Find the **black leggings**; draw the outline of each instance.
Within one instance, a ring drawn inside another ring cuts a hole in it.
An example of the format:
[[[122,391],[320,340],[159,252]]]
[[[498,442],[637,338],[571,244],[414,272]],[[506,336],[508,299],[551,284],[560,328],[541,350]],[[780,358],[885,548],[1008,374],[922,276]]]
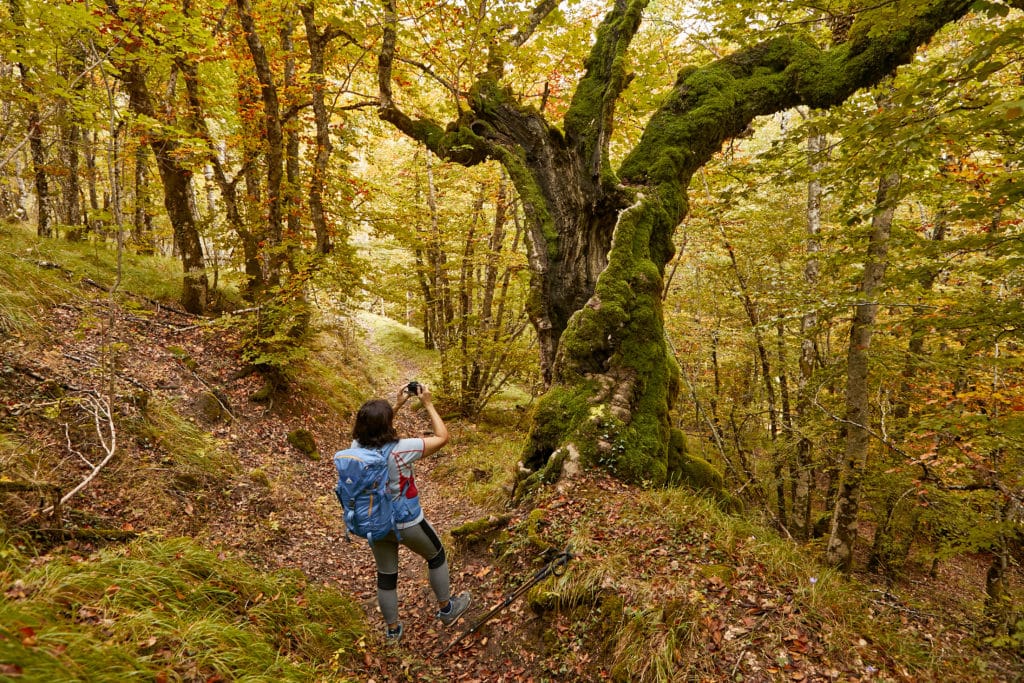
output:
[[[372,548],[377,570],[378,603],[385,621],[390,625],[398,621],[398,604],[397,589],[398,567],[398,543],[407,547],[427,561],[429,583],[439,603],[446,603],[450,597],[450,582],[448,565],[444,548],[436,532],[425,519],[418,524],[399,531],[401,538],[400,542],[393,533],[380,540],[374,542]]]

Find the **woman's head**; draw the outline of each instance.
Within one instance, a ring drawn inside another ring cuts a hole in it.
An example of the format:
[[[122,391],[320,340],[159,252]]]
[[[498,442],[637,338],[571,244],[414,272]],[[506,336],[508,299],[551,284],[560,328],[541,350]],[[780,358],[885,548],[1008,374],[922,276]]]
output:
[[[353,429],[352,436],[362,447],[378,447],[397,440],[398,436],[392,425],[393,413],[391,405],[385,400],[377,399],[364,403],[358,411]]]

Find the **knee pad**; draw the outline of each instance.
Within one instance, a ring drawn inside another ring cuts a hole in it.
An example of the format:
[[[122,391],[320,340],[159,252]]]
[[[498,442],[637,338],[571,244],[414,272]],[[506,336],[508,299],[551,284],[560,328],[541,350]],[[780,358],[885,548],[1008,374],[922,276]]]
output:
[[[429,560],[427,564],[430,569],[435,569],[440,567],[445,564],[446,558],[446,554],[443,545],[440,550],[433,558]]]
[[[377,587],[381,590],[397,590],[398,573],[388,574],[377,572]]]

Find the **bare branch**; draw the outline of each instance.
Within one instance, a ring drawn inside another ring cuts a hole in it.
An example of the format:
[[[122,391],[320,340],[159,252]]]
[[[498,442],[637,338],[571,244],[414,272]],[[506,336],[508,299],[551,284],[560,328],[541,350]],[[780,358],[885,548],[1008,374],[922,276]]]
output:
[[[73,454],[78,456],[90,469],[94,469],[95,467],[92,462],[87,459],[81,452],[74,447],[70,435],[69,424],[65,423],[64,428],[67,450]]]
[[[509,44],[514,47],[520,47],[529,39],[539,26],[542,21],[558,6],[558,0],[542,0],[531,12],[529,19],[525,25],[521,27],[517,33],[510,38]]]
[[[397,14],[394,0],[384,0],[385,18],[381,47],[378,57],[379,116],[413,139],[423,144],[440,158],[468,166],[481,163],[489,157],[491,150],[484,140],[465,127],[452,126],[457,130],[447,130],[435,121],[424,118],[413,119],[398,108],[394,101],[392,88],[393,66],[396,56],[397,30]]]
[[[83,480],[60,499],[59,504],[62,505],[90,484],[117,453],[117,433],[113,418],[113,410],[109,399],[90,391],[86,395],[86,403],[92,414],[98,438],[105,453],[104,458],[97,464],[91,466],[91,471]],[[44,514],[51,512],[55,508],[52,506],[43,510]]]
[[[396,57],[397,60],[410,65],[416,67],[451,93],[457,101],[464,93],[458,90],[455,85],[439,76],[433,71],[429,65],[411,59],[400,57]]]

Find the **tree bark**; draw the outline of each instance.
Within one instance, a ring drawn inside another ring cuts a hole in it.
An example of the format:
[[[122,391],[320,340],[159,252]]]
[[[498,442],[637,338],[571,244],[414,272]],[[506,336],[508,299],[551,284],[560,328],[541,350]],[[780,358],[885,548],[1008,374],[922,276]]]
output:
[[[31,159],[33,163],[33,174],[37,203],[37,236],[48,237],[52,236],[49,212],[49,191],[46,167],[46,154],[43,142],[43,130],[39,107],[35,98],[35,86],[33,82],[31,67],[19,60],[18,65],[22,86],[28,98],[27,110],[28,114],[27,129]],[[25,28],[25,20],[21,0],[9,0],[11,22],[20,30],[15,42],[18,52],[24,52],[26,48],[22,34]]]
[[[80,241],[84,236],[84,229],[81,210],[80,165],[79,149],[82,137],[81,130],[77,121],[69,121],[64,128],[62,137],[65,145],[65,158],[67,175],[64,190],[64,221],[68,228],[66,236],[69,241]]]
[[[811,421],[811,382],[816,364],[817,354],[815,335],[818,322],[817,309],[811,308],[801,316],[800,333],[801,345],[797,386],[797,421],[799,434],[796,446],[797,467],[792,509],[793,534],[799,539],[806,540],[811,537],[813,528],[811,520],[812,494],[816,474],[813,457],[813,444],[805,428]],[[821,229],[821,211],[822,189],[818,176],[824,165],[823,159],[827,141],[824,134],[812,128],[807,141],[807,154],[811,176],[808,182],[806,213],[807,220],[806,259],[804,269],[804,280],[811,293],[816,288],[819,277],[819,266],[817,257],[820,247],[818,239]]]
[[[898,174],[890,173],[880,179],[875,204],[875,211],[861,286],[861,300],[856,306],[850,337],[847,362],[846,415],[846,440],[838,493],[832,519],[827,551],[828,562],[843,571],[850,572],[858,530],[858,518],[862,481],[866,467],[870,437],[869,423],[869,350],[878,304],[873,299],[880,290],[887,266],[888,244],[900,178]]]
[[[321,32],[316,26],[314,7],[312,3],[300,7],[305,26],[310,62],[308,73],[312,91],[312,105],[316,130],[316,151],[310,181],[308,198],[311,218],[316,239],[316,253],[323,255],[329,254],[333,250],[332,229],[328,221],[324,201],[324,188],[329,162],[333,149],[329,129],[330,118],[325,101],[324,55],[327,44],[340,34],[328,28]]]
[[[378,62],[379,116],[442,158],[469,166],[493,157],[504,165],[522,200],[526,218],[532,287],[529,311],[539,338],[542,365],[551,389],[538,403],[523,463],[529,483],[552,479],[567,459],[584,458],[603,463],[623,479],[652,484],[665,483],[668,474],[669,414],[678,391],[679,371],[665,343],[661,301],[664,267],[673,254],[672,233],[687,212],[687,189],[693,174],[719,150],[723,141],[742,132],[755,117],[801,105],[825,109],[843,101],[858,89],[875,83],[903,63],[943,25],[965,14],[969,0],[938,0],[897,22],[886,16],[886,25],[871,26],[879,15],[868,11],[851,26],[849,42],[825,51],[800,38],[782,36],[748,48],[701,68],[685,68],[616,174],[607,154],[617,99],[629,82],[626,53],[649,0],[618,0],[600,25],[581,79],[560,127],[549,125],[539,110],[519,104],[501,83],[504,72],[500,49],[521,45],[536,24],[532,22],[492,54],[487,68],[472,85],[460,116],[445,126],[426,118],[412,118],[399,109],[392,94],[392,70],[397,48],[397,16],[394,0],[384,0],[385,22]]]
[[[895,418],[904,419],[910,416],[910,395],[913,390],[912,384],[924,356],[927,327],[925,320],[926,308],[919,304],[912,307],[913,314],[910,323],[910,334],[907,357],[901,375],[900,389],[893,412]],[[922,292],[929,292],[942,270],[940,263],[931,263],[925,266],[918,279]],[[947,226],[947,216],[945,210],[939,208],[935,220],[935,224],[929,237],[931,241],[937,243],[944,240]]]
[[[150,255],[155,253],[155,247],[152,228],[152,217],[150,209],[149,180],[147,148],[144,143],[140,142],[136,145],[134,164],[134,206],[132,228],[132,240],[135,244],[140,254]]]
[[[282,190],[282,204],[286,229],[284,239],[287,256],[286,262],[291,272],[295,273],[294,251],[300,246],[302,203],[300,189],[301,184],[299,151],[300,147],[299,130],[297,118],[293,116],[282,123],[285,142],[285,178]],[[285,56],[282,84],[282,92],[287,93],[294,89],[296,67],[292,35],[294,28],[294,19],[288,18],[280,32],[281,46]]]
[[[184,271],[182,304],[184,309],[191,313],[200,314],[205,311],[208,298],[208,286],[203,249],[191,202],[191,172],[177,161],[179,145],[174,135],[157,127],[147,132],[164,189],[164,206],[173,229],[175,245],[182,261]],[[133,64],[122,71],[121,77],[129,93],[129,102],[133,111],[151,120],[158,120],[141,67],[137,64]]]
[[[262,267],[260,262],[258,239],[248,228],[240,210],[237,188],[237,183],[243,176],[243,172],[239,172],[233,179],[229,179],[206,122],[198,85],[198,73],[193,63],[183,59],[177,62],[185,80],[187,101],[189,106],[191,123],[196,135],[205,141],[208,147],[208,157],[214,181],[220,192],[225,209],[225,216],[230,227],[238,236],[243,250],[243,265],[246,276],[243,293],[247,300],[253,301],[257,298],[255,293],[262,290],[264,284]]]
[[[157,165],[164,191],[164,204],[174,235],[174,245],[182,261],[184,272],[182,302],[183,308],[190,313],[202,314],[207,306],[209,290],[202,242],[199,232],[192,200],[191,171],[179,162],[181,146],[174,131],[161,125],[163,117],[159,116],[149,89],[142,66],[137,60],[120,65],[120,77],[129,95],[129,105],[132,111],[152,123],[146,132]],[[120,19],[120,9],[116,0],[106,0],[107,8]]]
[[[284,166],[285,146],[278,89],[275,83],[267,54],[256,28],[249,0],[236,0],[238,14],[261,89],[261,97],[263,105],[263,119],[266,144],[267,198],[267,238],[270,251],[267,267],[267,282],[273,286],[280,282],[281,269],[286,259],[282,243],[283,228],[282,209],[282,188],[284,176]]]

